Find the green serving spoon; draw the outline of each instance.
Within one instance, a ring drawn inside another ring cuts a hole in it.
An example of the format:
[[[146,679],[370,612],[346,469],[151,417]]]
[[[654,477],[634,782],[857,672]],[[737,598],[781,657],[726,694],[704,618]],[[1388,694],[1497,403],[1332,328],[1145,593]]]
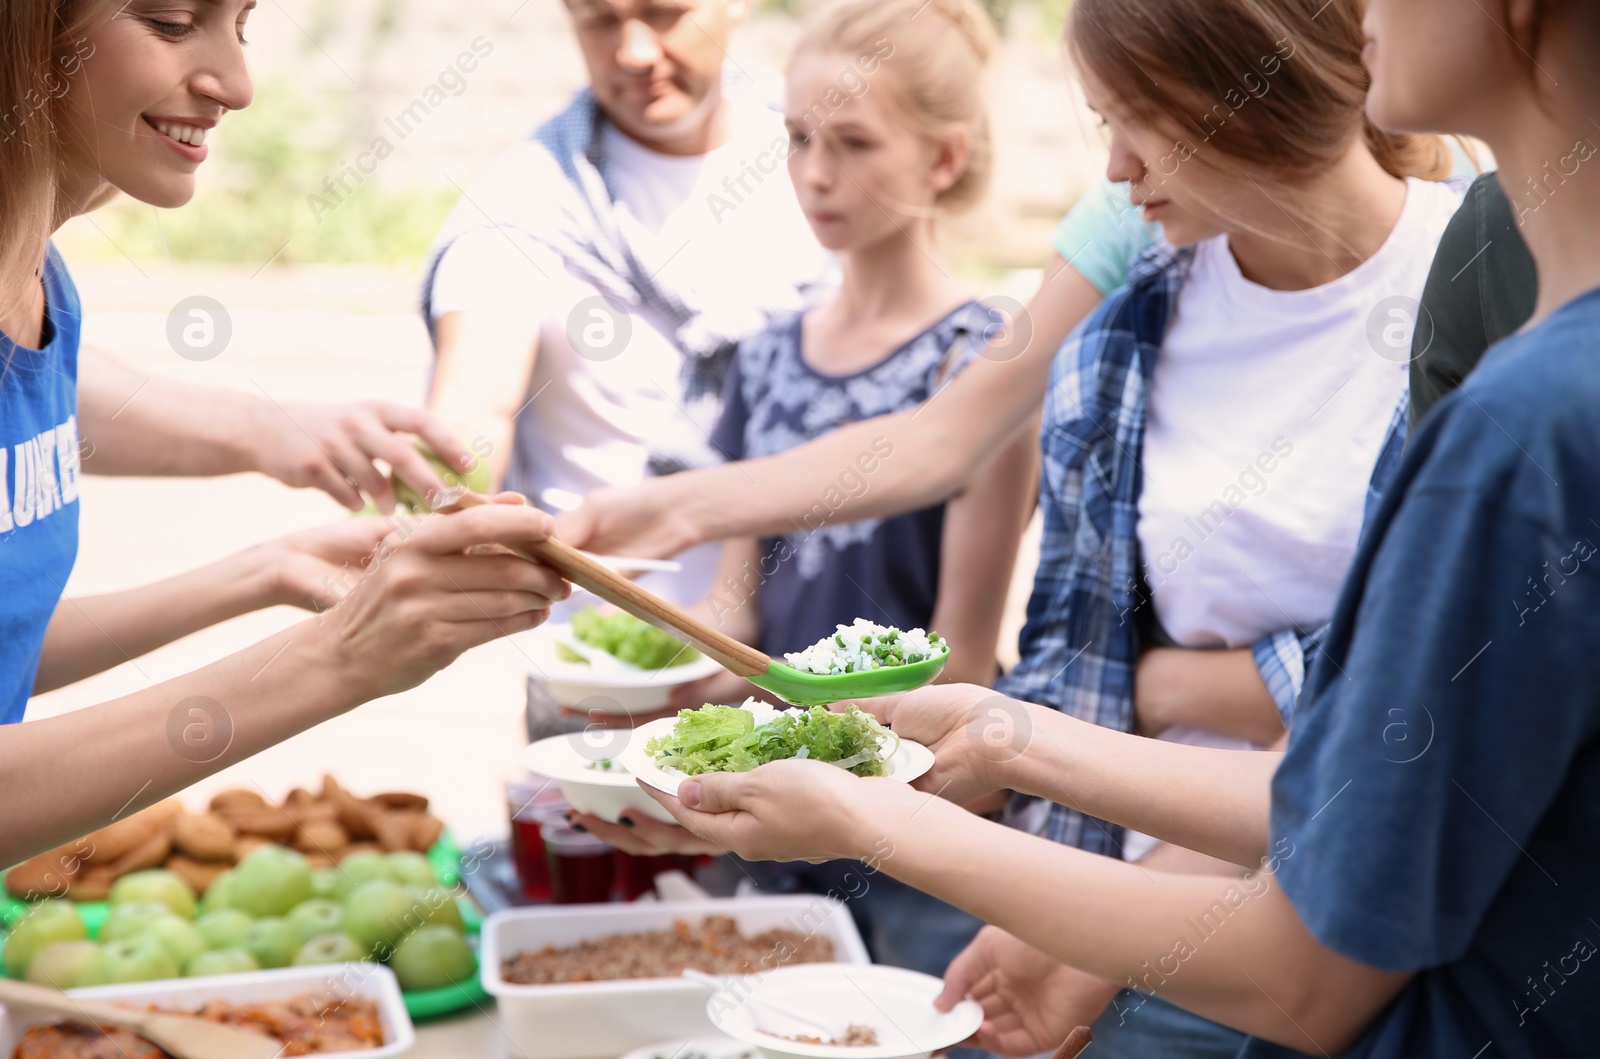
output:
[[[636,617],[691,645],[731,672],[793,704],[807,706],[900,693],[922,687],[937,678],[948,660],[948,648],[939,656],[919,662],[853,673],[824,675],[811,673],[771,659],[768,655],[730,637],[595,561],[592,557],[554,538],[507,547],[507,551],[553,568],[569,580]],[[441,513],[491,502],[477,494],[464,491],[452,504],[439,506]]]

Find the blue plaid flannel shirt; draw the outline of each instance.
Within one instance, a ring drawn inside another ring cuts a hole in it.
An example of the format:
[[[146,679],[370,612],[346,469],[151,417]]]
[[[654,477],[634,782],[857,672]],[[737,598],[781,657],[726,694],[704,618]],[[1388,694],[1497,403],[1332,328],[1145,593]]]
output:
[[[1008,696],[1052,707],[1077,718],[1122,731],[1133,730],[1134,669],[1141,648],[1134,615],[1145,601],[1136,531],[1142,479],[1140,462],[1150,376],[1193,254],[1159,242],[1146,249],[1130,268],[1128,285],[1113,294],[1069,336],[1056,355],[1043,414],[1040,502],[1044,522],[1038,570],[1019,642],[1021,661],[996,687]],[[1287,629],[1264,637],[1252,646],[1254,660],[1287,725],[1325,628],[1310,630]],[[1123,829],[1054,803],[1042,825],[1028,823],[1030,799],[1014,798],[1007,819],[1057,842],[1120,858]],[[1369,515],[1397,467],[1405,440],[1408,394],[1397,406],[1369,483],[1366,510]]]

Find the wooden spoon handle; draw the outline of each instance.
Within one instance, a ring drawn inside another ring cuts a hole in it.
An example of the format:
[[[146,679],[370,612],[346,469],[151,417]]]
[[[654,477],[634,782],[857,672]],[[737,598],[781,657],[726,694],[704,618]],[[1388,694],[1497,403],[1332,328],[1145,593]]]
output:
[[[1052,1059],[1075,1059],[1093,1042],[1092,1034],[1089,1028],[1085,1026],[1080,1026],[1073,1029],[1068,1036],[1053,1054]]]
[[[604,566],[586,554],[554,538],[503,546],[511,553],[550,566],[568,579],[634,616],[672,635],[684,639],[735,675],[748,678],[765,674],[772,661],[766,654],[730,637]],[[455,502],[456,510],[491,503],[485,497],[465,491]]]
[[[47,1011],[73,1019],[138,1030],[150,1020],[148,1014],[105,1002],[69,997],[57,990],[15,980],[0,979],[0,1003]]]

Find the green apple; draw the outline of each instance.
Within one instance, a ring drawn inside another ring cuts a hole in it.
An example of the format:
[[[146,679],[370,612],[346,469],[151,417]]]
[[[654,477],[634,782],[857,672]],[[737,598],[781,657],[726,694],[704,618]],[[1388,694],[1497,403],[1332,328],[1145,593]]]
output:
[[[329,932],[308,939],[295,956],[292,963],[296,966],[303,966],[360,961],[368,959],[368,953],[356,940],[341,932]]]
[[[75,905],[71,901],[51,899],[40,902],[11,928],[4,950],[4,964],[6,972],[13,977],[24,977],[31,959],[45,946],[55,942],[87,939],[88,933]]]
[[[464,487],[472,492],[486,494],[490,487],[490,477],[486,462],[481,459],[475,459],[471,470],[463,472],[447,465],[426,442],[418,439],[413,442],[414,447],[421,453],[448,488]],[[391,483],[394,489],[397,503],[403,508],[414,513],[431,511],[431,507],[426,498],[396,476],[391,474]]]
[[[388,860],[381,852],[370,851],[353,854],[347,857],[334,869],[338,874],[334,896],[343,901],[360,885],[375,880],[395,881]]]
[[[426,924],[447,926],[458,931],[464,931],[463,918],[454,898],[439,886],[418,889],[408,888],[408,893],[412,899],[414,908]]]
[[[344,931],[371,952],[391,947],[406,929],[408,916],[413,917],[413,924],[421,920],[413,910],[411,896],[398,884],[386,879],[374,879],[357,887],[345,900]]]
[[[160,869],[132,872],[119,878],[113,883],[108,900],[112,906],[134,902],[157,902],[167,905],[172,912],[186,919],[194,919],[196,912],[196,898],[194,892],[184,880],[172,872]]]
[[[247,972],[260,970],[261,966],[253,955],[243,949],[230,947],[203,952],[192,958],[186,966],[184,972],[186,977],[196,977]]]
[[[313,870],[313,896],[321,898],[339,899],[338,886],[340,877],[339,868],[322,868]]]
[[[38,950],[28,967],[27,980],[35,984],[49,986],[63,990],[76,987],[88,963],[100,950],[96,943],[86,940],[71,940],[51,943]]]
[[[208,912],[232,907],[231,903],[232,889],[234,881],[234,869],[229,868],[217,876],[206,890],[202,900],[203,909]]]
[[[208,948],[205,939],[192,923],[175,915],[152,922],[139,937],[155,940],[163,948],[179,967],[183,967],[194,957]]]
[[[265,845],[254,851],[233,869],[234,876],[227,892],[228,905],[255,916],[281,916],[312,896],[311,870],[303,855],[281,846]]]
[[[424,889],[438,886],[439,882],[428,859],[423,854],[410,851],[396,851],[384,855],[390,873],[390,877],[404,886]]]
[[[79,979],[79,986],[127,983],[179,977],[180,969],[173,959],[153,938],[136,938],[106,943],[86,964]]]
[[[167,905],[157,902],[128,902],[112,906],[99,931],[98,940],[105,942],[127,940],[143,935],[153,923],[166,918],[177,918]]]
[[[391,967],[404,990],[425,990],[441,988],[471,979],[476,971],[476,958],[470,946],[459,932],[443,926],[424,926],[399,942],[391,962]]]
[[[203,914],[196,920],[194,925],[206,942],[206,948],[214,950],[241,947],[245,935],[253,920],[249,915],[236,909],[220,908]]]
[[[288,965],[301,945],[299,935],[285,919],[273,917],[256,920],[247,930],[242,947],[252,955],[263,968],[276,968]]]
[[[313,898],[296,906],[285,918],[299,935],[302,943],[316,936],[338,932],[342,928],[344,913],[342,904],[331,899]]]

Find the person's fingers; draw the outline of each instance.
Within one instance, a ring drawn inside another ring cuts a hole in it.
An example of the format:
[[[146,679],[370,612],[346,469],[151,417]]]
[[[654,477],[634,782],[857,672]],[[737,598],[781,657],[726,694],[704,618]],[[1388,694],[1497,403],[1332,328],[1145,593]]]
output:
[[[548,597],[533,593],[494,590],[450,593],[445,594],[436,602],[430,603],[432,618],[447,622],[501,621],[523,613],[548,610],[552,602]]]
[[[465,472],[476,460],[455,435],[425,409],[386,402],[373,402],[371,408],[376,418],[389,430],[414,434],[421,438],[448,464],[458,470]],[[411,481],[403,475],[404,480]]]
[[[299,484],[322,490],[342,506],[353,512],[360,512],[365,507],[365,499],[357,487],[329,457],[326,451],[319,449],[317,458],[309,469],[309,476],[307,480]],[[386,510],[379,505],[384,514],[390,513],[392,506]]]
[[[552,535],[576,548],[585,549],[596,528],[596,520],[592,506],[587,501],[575,509],[556,515]]]
[[[404,438],[387,430],[382,422],[375,417],[361,421],[352,431],[354,441],[366,453],[368,460],[380,459],[387,463],[395,476],[409,485],[430,502],[446,489],[446,484],[430,463]],[[392,490],[392,486],[385,478],[385,485]]]
[[[394,507],[394,493],[387,478],[372,461],[371,456],[361,450],[350,436],[341,433],[324,437],[319,445],[336,468],[340,472],[365,494],[386,514]]]
[[[687,807],[677,798],[650,787],[641,780],[638,785],[651,797],[663,806],[687,830],[722,850],[733,852],[739,848],[736,832],[737,826],[749,813],[706,813]]]
[[[680,782],[678,799],[686,808],[707,814],[716,814],[730,812],[743,808],[762,782],[751,773],[712,773],[693,777]]]
[[[532,507],[504,502],[497,502],[423,520],[411,537],[414,547],[436,554],[460,553],[475,545],[490,543],[512,545],[546,540],[551,534],[552,523],[549,516]]]
[[[621,818],[632,823],[627,826],[629,831],[636,834],[659,851],[686,854],[710,853],[715,855],[728,852],[724,848],[697,836],[680,826],[659,821],[641,812],[625,811]]]
[[[624,826],[607,822],[595,816],[575,810],[567,815],[569,823],[579,826],[597,838],[628,854],[647,856],[670,851],[654,848],[646,841]]]
[[[426,569],[436,577],[438,588],[449,591],[487,591],[500,589],[541,594],[556,602],[570,596],[570,585],[556,572],[547,567],[516,556],[500,554],[450,555],[428,557]]]
[[[989,963],[982,934],[977,937],[950,962],[946,969],[943,988],[934,1001],[935,1008],[940,1011],[948,1011],[969,994],[974,984],[981,978]]]
[[[458,639],[457,654],[476,646],[507,636],[530,630],[549,620],[550,612],[547,608],[542,610],[528,611],[500,619],[484,619],[454,623],[454,631]]]

